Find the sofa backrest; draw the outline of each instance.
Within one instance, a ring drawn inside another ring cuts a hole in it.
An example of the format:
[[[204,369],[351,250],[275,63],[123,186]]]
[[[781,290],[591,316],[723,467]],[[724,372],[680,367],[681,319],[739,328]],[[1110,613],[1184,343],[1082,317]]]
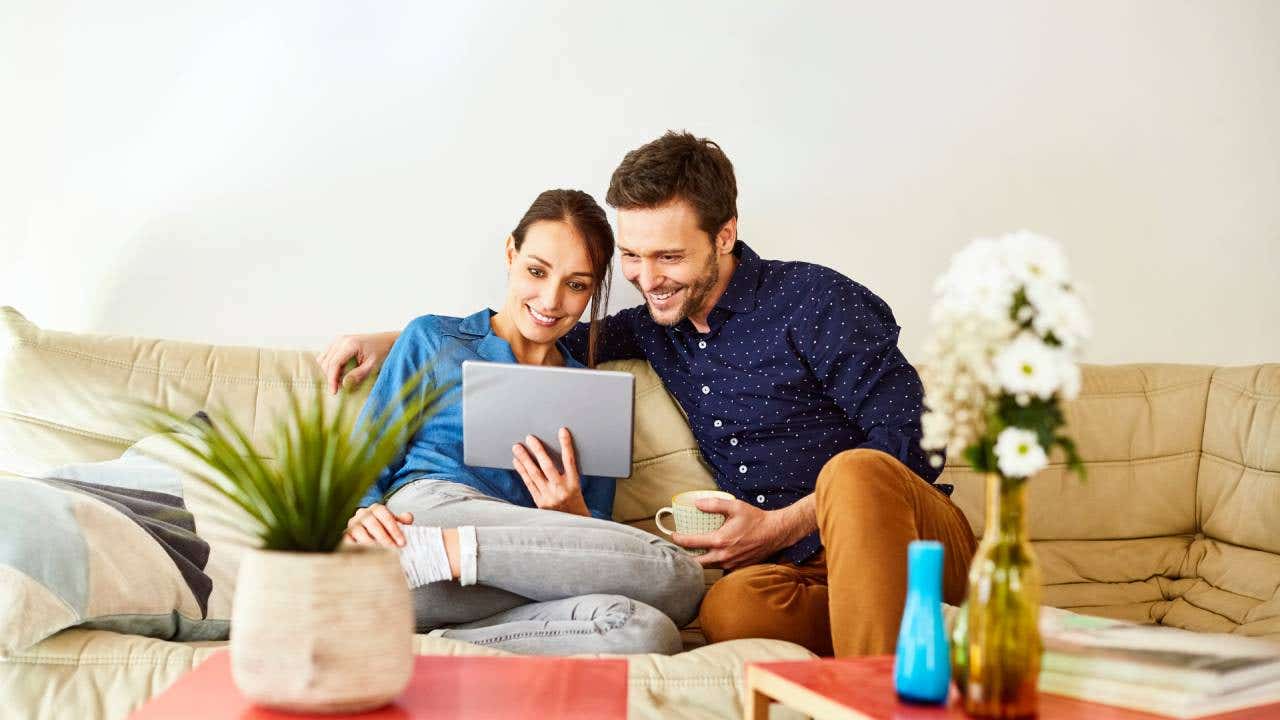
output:
[[[1280,639],[1280,364],[1241,368],[1149,364],[1084,367],[1082,397],[1066,406],[1066,416],[1089,472],[1086,481],[1067,474],[1060,457],[1030,482],[1030,528],[1044,573],[1046,604],[1092,613],[1201,630],[1232,631]],[[27,472],[58,464],[114,458],[143,435],[109,399],[123,397],[162,404],[180,413],[223,407],[260,442],[291,392],[313,392],[322,380],[311,352],[230,347],[40,330],[11,308],[0,308],[0,470]],[[618,520],[652,529],[652,514],[679,491],[715,486],[679,408],[646,362],[632,361],[607,366],[636,375],[636,419],[632,478],[619,482],[614,514]],[[951,460],[942,479],[957,486],[953,497],[979,535],[983,524],[983,478]],[[361,401],[370,382],[354,398]]]
[[[1280,364],[1216,369],[1210,382],[1196,493],[1197,536],[1190,547],[1183,574],[1194,579],[1183,594],[1173,599],[1161,621],[1168,624],[1204,631],[1229,631],[1280,639]]]
[[[125,400],[155,403],[185,416],[202,409],[225,413],[247,430],[258,451],[269,458],[271,450],[265,441],[274,418],[286,407],[291,393],[311,394],[323,383],[313,352],[205,345],[186,342],[52,331],[39,328],[9,306],[0,308],[0,471],[34,474],[55,465],[113,459],[146,434],[146,429],[131,420]],[[637,377],[632,477],[619,483],[615,506],[616,519],[642,524],[675,494],[686,489],[715,487],[683,417],[650,367],[641,360],[607,364],[607,368],[632,372]],[[366,380],[351,399],[361,404],[373,383]],[[324,394],[325,403],[335,404],[337,398]]]
[[[1065,406],[1069,434],[1076,439],[1088,473],[1083,481],[1068,473],[1061,456],[1029,482],[1029,527],[1044,574],[1044,603],[1083,612],[1202,631],[1235,632],[1280,640],[1280,364],[1235,368],[1149,364],[1121,366],[1084,366],[1081,397]],[[966,467],[949,464],[943,478],[957,486],[953,496],[979,535],[984,522],[984,479]]]

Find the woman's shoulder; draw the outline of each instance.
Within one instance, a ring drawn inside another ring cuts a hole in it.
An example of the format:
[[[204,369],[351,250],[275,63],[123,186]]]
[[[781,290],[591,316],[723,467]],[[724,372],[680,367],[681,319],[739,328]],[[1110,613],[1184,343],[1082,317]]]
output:
[[[451,329],[455,330],[461,321],[461,318],[432,314],[427,314],[415,318],[409,322],[401,334],[420,336],[425,335],[436,335],[447,332]]]
[[[450,329],[456,328],[459,319],[446,316],[429,314],[420,316],[409,322],[401,332],[396,344],[407,350],[414,348],[420,348],[432,351],[439,347],[441,340],[449,334]]]
[[[432,314],[422,315],[409,322],[401,334],[401,339],[417,345],[436,348],[448,338],[466,340],[483,337],[488,329],[487,317],[480,317],[481,313],[465,317],[460,317]]]

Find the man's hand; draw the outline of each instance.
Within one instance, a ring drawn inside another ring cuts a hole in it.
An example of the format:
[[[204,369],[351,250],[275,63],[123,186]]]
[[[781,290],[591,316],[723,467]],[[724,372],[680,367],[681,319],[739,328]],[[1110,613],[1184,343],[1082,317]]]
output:
[[[568,429],[560,428],[559,435],[564,471],[560,471],[539,440],[531,435],[526,437],[526,443],[513,445],[513,466],[524,482],[537,507],[585,516],[590,515],[582,494],[572,437]]]
[[[805,526],[811,521],[806,518],[812,495],[793,505],[779,510],[767,511],[736,499],[706,498],[695,501],[696,508],[705,512],[725,515],[725,523],[713,533],[690,535],[677,533],[672,536],[672,542],[683,547],[694,549],[707,549],[708,552],[696,558],[704,567],[718,567],[729,570],[761,562],[807,535],[814,528]],[[815,528],[816,520],[811,520]]]
[[[387,356],[399,335],[398,332],[364,334],[341,336],[332,342],[327,349],[315,357],[322,370],[326,384],[331,394],[336,394],[340,386],[353,389],[370,374],[378,369]],[[353,359],[357,365],[344,374],[344,369]]]
[[[405,543],[404,534],[399,524],[412,524],[413,515],[407,512],[396,516],[382,504],[375,503],[367,507],[358,509],[355,514],[348,522],[345,537],[356,544],[375,544],[393,548],[403,547]]]

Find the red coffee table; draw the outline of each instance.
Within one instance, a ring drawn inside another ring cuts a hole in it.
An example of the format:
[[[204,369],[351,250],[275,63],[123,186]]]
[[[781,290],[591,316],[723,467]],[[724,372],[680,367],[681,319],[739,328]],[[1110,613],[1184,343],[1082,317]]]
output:
[[[928,706],[907,704],[898,700],[893,688],[893,656],[806,660],[746,664],[746,720],[767,720],[769,704],[778,702],[820,720],[943,720],[965,718],[953,685],[947,706]],[[1039,697],[1039,720],[1168,720],[1160,716],[1043,693]],[[1212,716],[1200,720],[1260,720],[1280,718],[1280,704],[1270,704]]]
[[[363,720],[398,720],[440,718],[570,718],[588,720],[625,720],[627,713],[627,661],[620,659],[584,659],[549,657],[416,656],[413,678],[401,696],[389,707],[356,715],[303,715],[279,712],[255,707],[244,698],[232,682],[229,652],[219,652],[177,681],[172,687],[155,697],[131,716],[135,720],[205,720],[234,718],[238,720],[299,720],[303,718],[359,718]]]

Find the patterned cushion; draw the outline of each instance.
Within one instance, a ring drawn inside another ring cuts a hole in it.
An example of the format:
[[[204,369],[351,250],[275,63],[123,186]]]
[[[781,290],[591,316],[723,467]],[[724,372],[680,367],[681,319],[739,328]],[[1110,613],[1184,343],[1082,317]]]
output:
[[[178,640],[225,639],[229,626],[233,553],[212,549],[207,539],[197,534],[197,520],[184,500],[184,476],[134,448],[115,461],[54,468],[43,478],[0,475],[0,517],[4,518],[5,532],[0,533],[0,655],[20,651],[65,628],[79,626]]]

